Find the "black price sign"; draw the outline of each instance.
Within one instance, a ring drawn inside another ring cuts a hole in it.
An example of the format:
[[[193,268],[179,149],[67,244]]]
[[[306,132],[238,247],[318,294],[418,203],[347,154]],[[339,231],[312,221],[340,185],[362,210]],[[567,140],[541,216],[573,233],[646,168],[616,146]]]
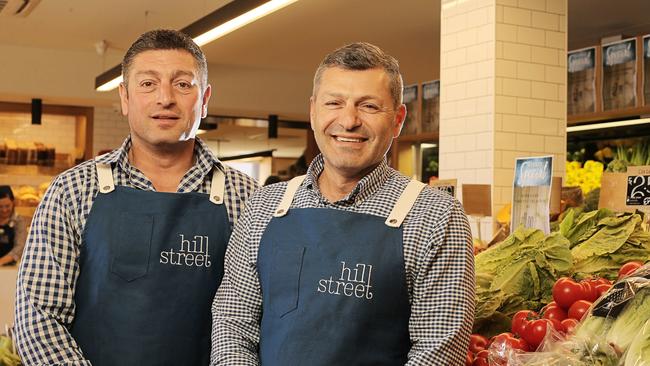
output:
[[[650,206],[650,175],[639,175],[635,176],[628,176],[627,181],[627,186],[626,205],[631,206]]]

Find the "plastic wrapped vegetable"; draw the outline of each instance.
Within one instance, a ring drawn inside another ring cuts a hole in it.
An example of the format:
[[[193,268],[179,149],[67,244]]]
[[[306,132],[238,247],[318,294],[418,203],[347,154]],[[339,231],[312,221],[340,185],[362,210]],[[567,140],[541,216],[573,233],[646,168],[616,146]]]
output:
[[[624,365],[627,366],[650,366],[650,320],[645,322],[645,323],[640,332],[637,334],[626,353]]]

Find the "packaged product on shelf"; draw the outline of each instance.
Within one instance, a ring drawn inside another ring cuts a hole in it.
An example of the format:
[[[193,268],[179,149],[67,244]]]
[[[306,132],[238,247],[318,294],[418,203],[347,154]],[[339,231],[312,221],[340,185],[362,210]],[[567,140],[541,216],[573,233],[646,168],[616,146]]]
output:
[[[419,132],[418,123],[419,118],[418,114],[418,84],[413,85],[405,86],[403,90],[403,103],[406,105],[407,111],[406,119],[405,119],[401,134],[402,136],[407,135],[411,135],[415,134]]]
[[[603,84],[602,88],[603,104],[604,111],[633,107],[637,105],[636,100],[636,39],[628,39],[626,40],[609,44],[603,46]]]
[[[568,93],[567,100],[567,114],[572,115],[586,113],[595,112],[595,101],[596,97],[595,88],[595,49],[594,47],[575,51],[568,53],[568,72],[567,89]]]
[[[422,84],[422,133],[438,132],[439,128],[439,117],[440,95],[440,81],[438,80],[433,81]]]

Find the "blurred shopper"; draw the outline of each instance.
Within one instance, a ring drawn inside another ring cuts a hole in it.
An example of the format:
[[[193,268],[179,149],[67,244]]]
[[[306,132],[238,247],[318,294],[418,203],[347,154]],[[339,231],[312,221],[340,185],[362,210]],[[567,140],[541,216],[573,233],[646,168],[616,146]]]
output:
[[[20,260],[24,247],[27,234],[27,224],[26,219],[18,215],[15,211],[15,199],[10,186],[0,186],[0,265],[12,264]]]
[[[205,365],[209,364],[211,319],[210,305],[223,274],[223,258],[232,227],[256,183],[249,177],[222,164],[196,135],[200,119],[206,116],[211,87],[208,83],[206,59],[199,47],[187,35],[171,30],[155,30],[143,34],[131,45],[122,62],[123,83],[119,87],[122,112],[128,119],[130,134],[120,148],[66,171],[55,179],[36,212],[18,277],[16,330],[18,350],[26,365]]]
[[[402,80],[396,60],[375,46],[365,43],[356,43],[344,47],[327,56],[316,72],[310,106],[311,124],[321,155],[317,156],[308,168],[307,174],[290,181],[265,187],[254,193],[234,230],[226,255],[225,274],[214,304],[212,364],[281,366],[296,365],[464,365],[474,316],[474,291],[473,250],[469,225],[461,206],[453,197],[412,180],[389,167],[385,156],[394,138],[399,135],[406,113],[402,98]]]

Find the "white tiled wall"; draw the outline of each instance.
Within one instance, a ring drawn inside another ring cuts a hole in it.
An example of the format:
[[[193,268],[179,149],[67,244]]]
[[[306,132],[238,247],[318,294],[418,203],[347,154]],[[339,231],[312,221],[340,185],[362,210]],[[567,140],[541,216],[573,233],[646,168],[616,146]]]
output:
[[[493,198],[496,210],[511,200],[514,160],[518,157],[537,155],[551,155],[555,157],[554,176],[563,176],[566,150],[566,47],[567,0],[496,0],[495,6],[496,14],[496,61],[497,78],[495,86],[496,97],[495,110],[495,176]]]
[[[442,0],[441,17],[441,69],[440,178],[458,178],[460,183],[493,184],[492,200],[494,213],[511,199],[515,157],[552,154],[555,158],[554,175],[563,177],[566,148],[566,56],[567,0]]]
[[[70,154],[74,152],[75,140],[75,116],[63,116],[43,115],[42,120],[40,125],[31,125],[31,115],[27,113],[13,113],[11,114],[0,114],[0,142],[4,142],[4,139],[11,139],[17,142],[40,142],[46,145],[55,147],[57,153],[61,153]]]

